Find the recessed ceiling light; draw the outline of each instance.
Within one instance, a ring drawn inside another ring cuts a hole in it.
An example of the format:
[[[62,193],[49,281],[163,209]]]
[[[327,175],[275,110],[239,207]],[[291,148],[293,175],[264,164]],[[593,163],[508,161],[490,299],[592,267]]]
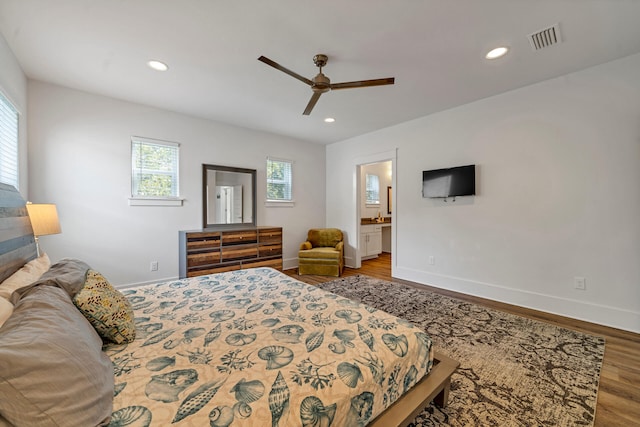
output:
[[[169,67],[168,66],[168,65],[160,61],[155,60],[151,60],[147,62],[147,65],[151,68],[158,71],[167,71]]]
[[[485,56],[486,59],[495,59],[499,58],[503,56],[508,52],[509,48],[507,47],[497,47],[488,52]]]
[[[335,119],[331,117],[328,117],[323,120],[327,123],[331,123],[335,122]]]

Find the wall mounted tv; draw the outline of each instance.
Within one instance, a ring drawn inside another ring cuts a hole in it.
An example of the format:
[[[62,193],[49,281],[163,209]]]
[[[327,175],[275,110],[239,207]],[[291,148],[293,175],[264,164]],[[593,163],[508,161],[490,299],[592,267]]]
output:
[[[475,165],[462,166],[442,169],[423,171],[423,188],[422,193],[424,198],[442,198],[475,195]]]

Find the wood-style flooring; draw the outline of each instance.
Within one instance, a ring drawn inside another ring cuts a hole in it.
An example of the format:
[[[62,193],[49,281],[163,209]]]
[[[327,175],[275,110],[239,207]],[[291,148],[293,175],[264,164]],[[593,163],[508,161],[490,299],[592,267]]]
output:
[[[344,268],[343,277],[361,274],[385,280],[401,282],[410,285],[426,288],[431,291],[495,309],[553,324],[562,327],[604,337],[606,341],[604,359],[600,379],[595,423],[595,427],[632,426],[640,426],[640,335],[612,328],[533,310],[427,286],[421,285],[391,277],[391,254],[384,253],[379,257],[371,260],[363,261],[360,269]],[[284,272],[290,276],[307,283],[314,284],[334,280],[335,277],[309,275],[299,276],[295,268]]]

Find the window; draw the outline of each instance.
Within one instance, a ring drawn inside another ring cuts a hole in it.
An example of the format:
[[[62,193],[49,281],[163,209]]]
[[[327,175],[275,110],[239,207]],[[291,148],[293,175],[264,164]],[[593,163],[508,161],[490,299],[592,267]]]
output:
[[[380,192],[379,177],[376,175],[366,174],[366,205],[380,205]]]
[[[8,99],[0,92],[0,182],[11,185],[18,189],[18,112]]]
[[[292,162],[287,160],[280,160],[269,158],[267,160],[267,201],[284,202],[292,202]]]
[[[132,151],[132,196],[133,204],[174,205],[174,203],[163,203],[160,201],[179,201],[178,173],[179,155],[179,144],[170,142],[138,137],[131,137]],[[141,200],[152,201],[136,203],[135,200]]]

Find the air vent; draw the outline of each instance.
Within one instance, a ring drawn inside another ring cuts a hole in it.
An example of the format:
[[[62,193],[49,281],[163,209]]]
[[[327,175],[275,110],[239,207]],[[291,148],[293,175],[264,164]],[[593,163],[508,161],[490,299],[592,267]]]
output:
[[[536,51],[543,49],[562,42],[559,24],[556,24],[551,27],[547,28],[531,34],[528,37],[533,50]]]

